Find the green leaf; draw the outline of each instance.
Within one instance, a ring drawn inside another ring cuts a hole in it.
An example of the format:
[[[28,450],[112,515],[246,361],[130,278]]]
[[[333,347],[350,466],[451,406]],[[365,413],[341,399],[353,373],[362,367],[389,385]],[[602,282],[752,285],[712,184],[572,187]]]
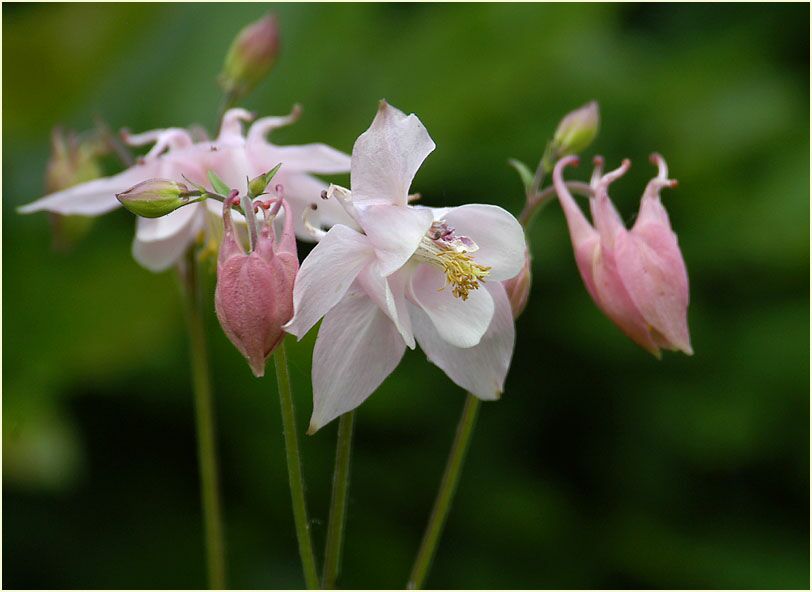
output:
[[[516,159],[509,159],[508,164],[514,168],[519,174],[526,193],[529,192],[534,182],[534,173],[522,162]]]
[[[231,191],[231,190],[219,177],[214,171],[210,170],[208,172],[208,177],[211,183],[214,190],[223,196],[227,196]]]

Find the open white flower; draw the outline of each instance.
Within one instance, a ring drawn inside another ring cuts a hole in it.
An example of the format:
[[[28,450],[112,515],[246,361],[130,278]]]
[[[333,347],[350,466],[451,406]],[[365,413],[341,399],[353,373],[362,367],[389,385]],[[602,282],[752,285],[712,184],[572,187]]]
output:
[[[331,185],[326,200],[341,203],[355,223],[333,225],[303,262],[294,289],[294,317],[285,329],[300,338],[323,316],[313,355],[314,409],[310,427],[310,434],[338,416],[359,406],[397,366],[407,346],[413,349],[417,341],[431,362],[442,368],[453,381],[482,399],[496,399],[501,394],[513,350],[514,330],[511,307],[501,282],[517,275],[524,264],[525,243],[522,228],[513,216],[498,206],[474,204],[449,209],[408,206],[408,191],[415,173],[435,145],[416,115],[406,115],[383,101],[371,126],[354,144],[351,165],[351,191]]]
[[[318,197],[328,185],[311,175],[342,173],[349,170],[349,156],[323,144],[312,144],[297,146],[276,146],[267,141],[266,136],[271,130],[294,123],[300,111],[296,108],[287,117],[264,117],[253,123],[243,136],[242,123],[253,118],[245,109],[231,109],[224,115],[218,139],[195,142],[187,130],[180,128],[155,130],[135,135],[124,135],[129,145],[138,146],[153,143],[151,150],[133,166],[116,175],[91,181],[51,194],[19,209],[23,213],[42,211],[90,216],[100,215],[121,206],[115,196],[140,182],[154,178],[181,181],[184,176],[196,183],[208,185],[207,172],[212,170],[231,187],[246,192],[246,181],[282,163],[282,167],[274,179],[274,184],[282,184],[293,214],[297,235],[304,240],[313,240],[313,236],[302,223],[302,213],[307,209],[312,222],[326,227],[338,222],[349,222],[349,217],[337,203],[324,202]],[[153,271],[164,270],[176,262],[201,232],[208,232],[207,211],[210,224],[220,224],[221,203],[202,203],[183,207],[161,218],[138,218],[133,254],[138,263]],[[244,223],[241,216],[235,213],[235,222]],[[311,212],[312,204],[317,204],[317,210]]]

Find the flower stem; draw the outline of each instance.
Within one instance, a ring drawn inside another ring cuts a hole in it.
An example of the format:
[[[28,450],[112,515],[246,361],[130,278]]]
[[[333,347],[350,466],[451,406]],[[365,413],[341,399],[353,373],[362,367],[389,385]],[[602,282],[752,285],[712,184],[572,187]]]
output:
[[[304,490],[304,483],[295,418],[295,414],[289,376],[284,340],[276,349],[274,353],[274,360],[280,401],[287,460],[288,473],[295,525],[305,582],[308,589],[317,589],[319,584],[314,553],[310,533]]]
[[[339,422],[336,456],[333,480],[330,512],[328,525],[322,581],[322,589],[333,589],[339,572],[346,514],[347,500],[349,485],[350,464],[354,419],[354,410],[341,416]]]
[[[420,589],[423,585],[426,578],[448,515],[473,432],[480,403],[476,397],[468,393],[458,425],[437,496],[418,552],[411,573],[407,589]]]
[[[198,276],[197,263],[192,249],[190,248],[182,275],[186,298],[185,303],[186,319],[190,342],[190,353],[195,405],[201,496],[203,510],[208,573],[208,581],[210,589],[223,589],[225,585],[225,558],[223,538],[223,527],[219,487],[218,462],[215,442],[216,438],[204,321],[201,304],[200,284]]]

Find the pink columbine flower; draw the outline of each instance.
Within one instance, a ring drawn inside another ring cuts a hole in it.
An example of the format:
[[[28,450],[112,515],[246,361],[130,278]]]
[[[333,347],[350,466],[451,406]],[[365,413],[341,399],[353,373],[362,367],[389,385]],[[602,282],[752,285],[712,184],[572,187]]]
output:
[[[184,176],[194,183],[208,185],[207,172],[211,169],[231,187],[247,190],[246,181],[282,163],[282,167],[274,181],[284,185],[298,236],[304,240],[314,240],[301,221],[302,212],[318,201],[318,209],[310,215],[312,220],[322,226],[350,220],[339,204],[324,202],[318,198],[327,185],[312,175],[341,173],[349,170],[349,156],[323,144],[310,144],[298,146],[276,146],[267,141],[266,136],[271,130],[293,123],[300,113],[298,107],[287,117],[266,117],[255,121],[243,136],[242,123],[253,118],[245,109],[231,109],[224,115],[220,132],[216,140],[195,141],[189,131],[179,128],[156,130],[135,135],[125,134],[125,140],[131,145],[137,146],[154,143],[150,151],[133,166],[114,176],[97,179],[51,194],[21,208],[19,212],[28,213],[45,210],[62,214],[100,215],[121,206],[115,196],[139,183],[154,178],[182,181]],[[160,271],[174,265],[202,231],[209,232],[209,221],[220,220],[220,204],[212,199],[207,202],[189,205],[157,219],[138,218],[133,254],[138,263],[153,271]],[[244,223],[241,214],[235,214],[235,220]]]
[[[608,195],[608,186],[628,170],[630,163],[627,159],[614,171],[602,175],[603,159],[595,158],[596,167],[591,180],[592,195],[589,201],[594,227],[587,220],[567,188],[562,175],[563,169],[578,162],[577,157],[566,157],[557,163],[554,170],[554,184],[568,223],[578,268],[588,291],[598,306],[625,334],[642,347],[659,357],[661,348],[692,354],[687,319],[689,288],[686,267],[667,213],[660,200],[661,188],[676,186],[677,182],[669,179],[666,161],[658,154],[653,154],[651,160],[658,168],[658,175],[648,183],[642,198],[639,213],[632,229],[628,231]]]
[[[288,203],[281,198],[263,203],[259,206],[265,218],[256,238],[256,243],[250,253],[246,253],[236,234],[232,218],[231,207],[239,203],[239,198],[231,197],[223,203],[224,238],[219,251],[217,281],[215,292],[215,309],[222,328],[232,343],[246,358],[255,376],[263,377],[267,358],[285,336],[282,326],[293,317],[293,285],[299,267],[298,262],[292,216],[285,216],[284,227],[277,241],[273,222],[281,207],[288,208]],[[250,223],[255,224],[254,215],[249,215]]]
[[[417,342],[431,361],[445,371],[453,381],[482,399],[499,398],[515,344],[511,307],[502,282],[518,274],[524,263],[525,243],[522,228],[513,216],[497,206],[474,204],[450,208],[415,207],[408,205],[409,188],[419,166],[436,146],[415,114],[407,116],[383,101],[370,128],[357,139],[351,155],[351,191],[332,185],[325,198],[340,202],[352,218],[351,224],[334,225],[303,262],[294,289],[295,316],[285,329],[300,338],[323,316],[313,355],[314,408],[309,433],[362,403],[397,366],[407,346],[413,349]]]

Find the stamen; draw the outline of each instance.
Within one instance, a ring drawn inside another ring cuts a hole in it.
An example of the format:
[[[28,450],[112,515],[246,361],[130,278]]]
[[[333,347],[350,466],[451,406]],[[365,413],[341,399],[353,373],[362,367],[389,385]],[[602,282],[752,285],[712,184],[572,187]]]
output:
[[[446,284],[441,289],[448,285],[452,285],[452,294],[464,301],[468,298],[470,291],[478,289],[480,282],[484,282],[491,268],[479,264],[473,260],[471,253],[478,251],[478,245],[468,237],[456,235],[453,229],[444,220],[433,223],[427,234],[423,238],[415,254],[416,259],[434,266],[441,270],[446,278]]]

